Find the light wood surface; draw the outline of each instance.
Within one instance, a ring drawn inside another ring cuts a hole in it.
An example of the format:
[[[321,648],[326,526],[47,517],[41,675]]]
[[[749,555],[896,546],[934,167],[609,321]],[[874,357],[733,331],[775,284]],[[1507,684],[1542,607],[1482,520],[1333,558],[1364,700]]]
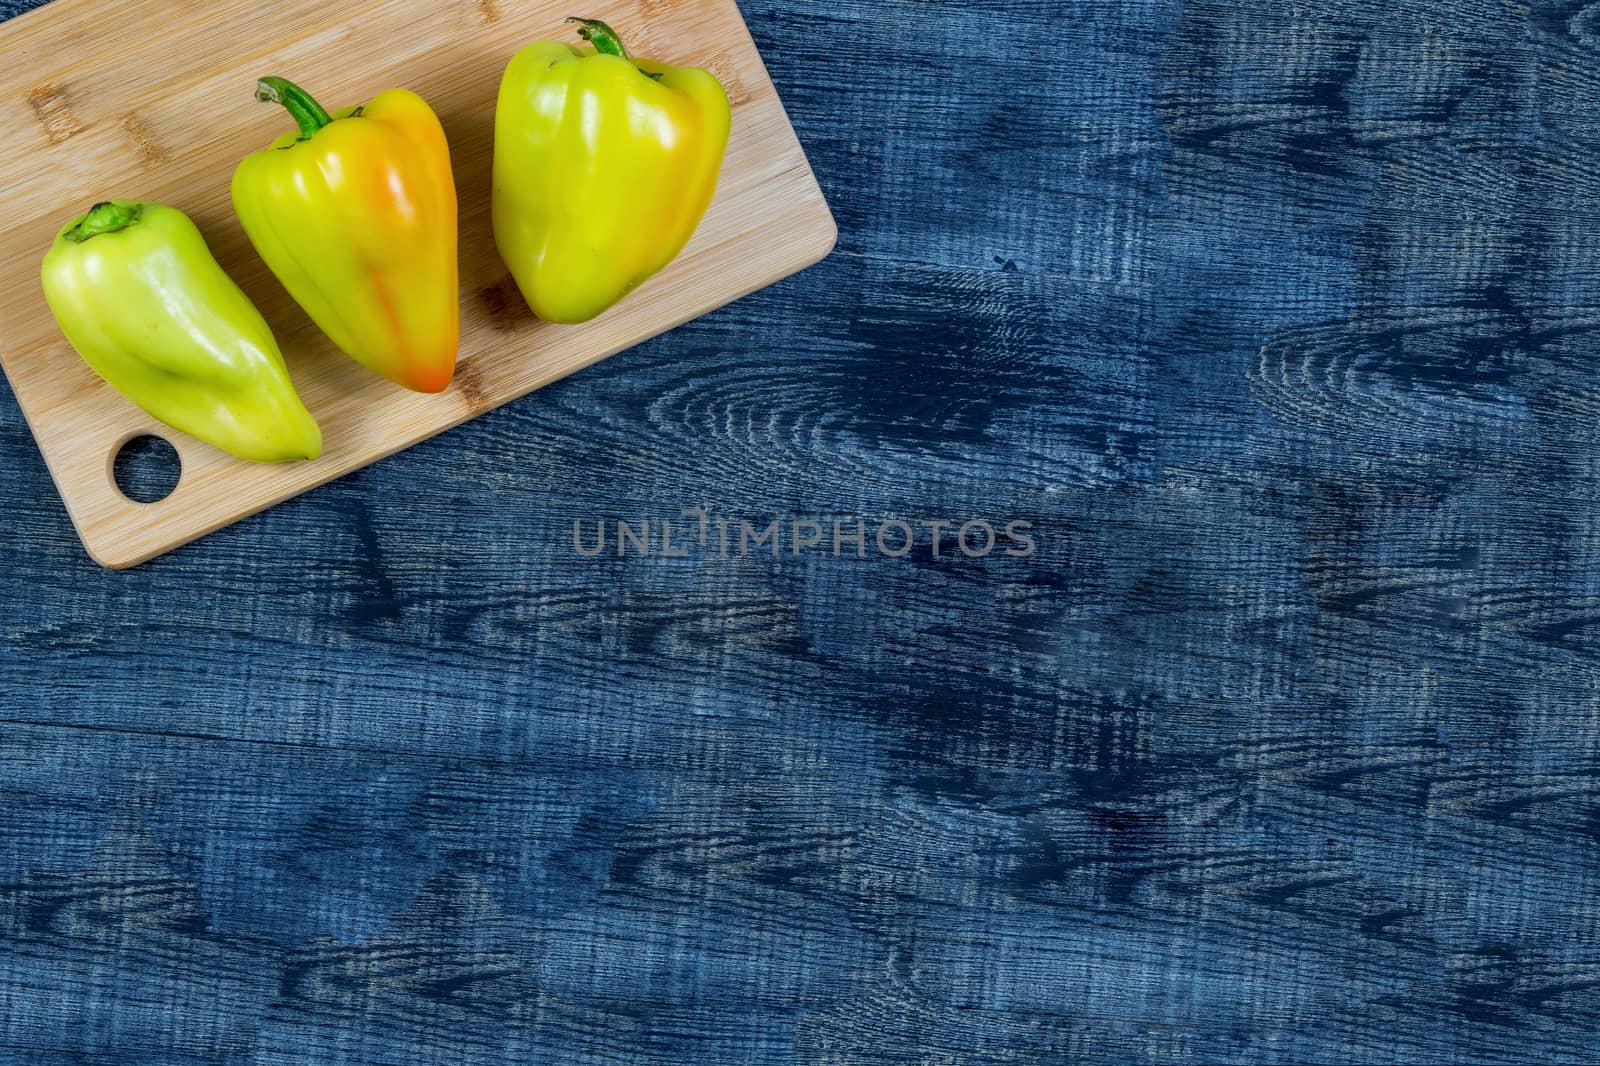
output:
[[[537,38],[568,38],[568,0],[284,0],[280,3],[58,0],[0,28],[0,50],[13,61],[0,76],[0,186],[7,191],[0,226],[0,359],[86,549],[106,568],[127,568],[383,458],[802,269],[828,254],[836,237],[834,222],[734,0],[585,0],[584,15],[612,21],[637,55],[710,68],[724,81],[735,104],[734,130],[716,201],[681,259],[605,316],[584,326],[554,326],[533,319],[494,248],[489,213],[494,101],[503,67],[519,47]],[[237,161],[287,128],[283,111],[253,102],[255,79],[270,72],[294,78],[331,108],[360,102],[387,88],[403,86],[421,93],[438,111],[450,138],[461,201],[463,336],[458,380],[443,396],[420,396],[393,386],[338,353],[267,272],[233,217],[227,190]],[[324,429],[325,453],[313,463],[269,467],[246,463],[155,422],[94,376],[65,342],[47,310],[38,282],[38,264],[60,224],[110,196],[169,202],[194,217],[221,263],[257,303],[278,335],[300,393]],[[183,459],[183,479],[168,499],[146,506],[126,500],[112,480],[112,461],[123,443],[147,432],[170,439]]]

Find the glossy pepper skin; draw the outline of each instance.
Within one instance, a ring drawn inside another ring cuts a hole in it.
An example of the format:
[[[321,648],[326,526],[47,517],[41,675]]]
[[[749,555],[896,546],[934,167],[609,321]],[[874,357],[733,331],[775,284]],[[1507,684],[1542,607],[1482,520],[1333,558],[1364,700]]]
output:
[[[102,204],[62,229],[44,260],[41,277],[46,300],[67,339],[95,372],[143,410],[160,421],[247,460],[269,462],[315,459],[322,448],[321,430],[296,393],[275,338],[261,314],[215,260],[197,228],[186,215],[168,206],[120,199]]]
[[[710,72],[630,58],[615,31],[598,20],[574,19],[591,48],[547,40],[531,44],[514,57],[504,75],[497,105],[492,218],[499,250],[532,309],[541,319],[576,324],[598,316],[674,259],[687,244],[712,201],[729,137],[732,110],[725,89]]]
[[[419,96],[403,89],[384,92],[364,106],[329,115],[309,94],[281,78],[261,79],[257,99],[284,104],[300,128],[241,162],[232,185],[236,213],[257,251],[290,294],[341,350],[372,370],[409,389],[426,393],[442,392],[452,381],[459,347],[458,204],[447,140],[437,116]]]

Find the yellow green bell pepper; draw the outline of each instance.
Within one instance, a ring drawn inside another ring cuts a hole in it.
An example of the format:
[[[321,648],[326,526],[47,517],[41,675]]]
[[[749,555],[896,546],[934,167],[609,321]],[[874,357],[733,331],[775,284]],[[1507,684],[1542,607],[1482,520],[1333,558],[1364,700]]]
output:
[[[499,250],[534,313],[552,322],[579,323],[599,315],[672,261],[687,244],[712,201],[731,129],[731,105],[722,84],[708,71],[630,58],[617,33],[598,19],[573,19],[590,48],[546,40],[526,46],[512,60],[503,77],[497,108],[492,220]]]
[[[275,338],[261,314],[215,260],[195,224],[181,211],[155,203],[119,200],[102,203],[61,230],[43,261],[41,276],[46,301],[69,342],[98,375],[154,418],[247,460],[266,462],[315,459],[322,448],[321,430],[296,393]]]
[[[259,254],[297,302],[341,350],[374,371],[407,388],[426,393],[442,392],[453,380],[460,340],[457,196],[446,135],[436,115],[418,95],[401,89],[382,93],[366,105],[330,115],[305,91],[282,78],[263,78],[258,85],[258,99],[284,105],[300,128],[241,162],[232,187],[235,211]]]

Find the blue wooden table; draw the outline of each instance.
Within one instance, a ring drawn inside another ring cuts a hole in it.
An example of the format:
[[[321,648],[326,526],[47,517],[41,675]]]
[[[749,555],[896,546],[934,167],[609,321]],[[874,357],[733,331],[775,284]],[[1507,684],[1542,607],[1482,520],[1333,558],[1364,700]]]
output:
[[[0,398],[0,1060],[7,1064],[866,1063],[1595,1063],[1600,1048],[1600,6],[1560,0],[1101,0],[745,0],[743,6],[841,222],[841,250],[822,266],[351,478],[126,575],[103,574],[84,557],[8,389]],[[572,523],[676,521],[685,508],[783,530],[784,552],[580,555]],[[787,550],[794,527],[1031,522],[1032,554],[1014,537],[977,559],[923,531],[911,554]]]

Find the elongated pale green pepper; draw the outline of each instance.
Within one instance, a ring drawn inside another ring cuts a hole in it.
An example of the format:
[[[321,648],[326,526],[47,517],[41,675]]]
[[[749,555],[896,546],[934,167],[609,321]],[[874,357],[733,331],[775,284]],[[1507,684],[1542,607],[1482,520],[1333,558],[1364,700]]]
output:
[[[155,203],[119,200],[100,204],[61,230],[43,263],[42,284],[50,308],[71,345],[102,378],[155,419],[251,461],[278,462],[317,458],[322,446],[321,431],[295,391],[275,337],[257,309],[217,263],[192,220],[178,210]]]

